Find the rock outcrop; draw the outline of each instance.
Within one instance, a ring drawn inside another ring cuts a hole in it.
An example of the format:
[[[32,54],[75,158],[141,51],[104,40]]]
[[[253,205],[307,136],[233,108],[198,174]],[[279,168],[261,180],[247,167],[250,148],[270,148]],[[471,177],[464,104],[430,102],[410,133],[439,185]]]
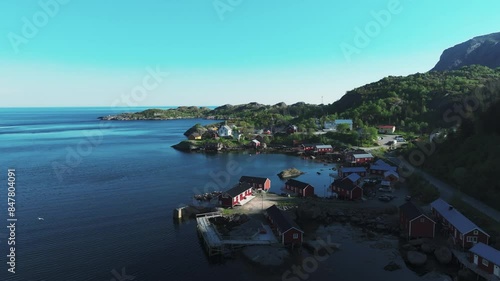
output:
[[[451,262],[452,258],[452,254],[449,248],[445,247],[440,247],[434,251],[434,254],[437,260],[442,264],[448,264]]]
[[[287,169],[282,171],[277,175],[282,179],[284,179],[296,177],[301,175],[305,173],[295,168],[289,168],[291,169]]]
[[[492,68],[500,67],[500,33],[493,33],[491,34],[475,37],[467,41],[454,46],[445,50],[442,54],[439,61],[432,70],[433,71],[455,70],[464,66],[474,65],[474,64],[486,66]]]
[[[409,251],[407,254],[407,258],[409,263],[412,265],[416,266],[420,266],[424,265],[427,261],[427,257],[425,254],[415,251]]]

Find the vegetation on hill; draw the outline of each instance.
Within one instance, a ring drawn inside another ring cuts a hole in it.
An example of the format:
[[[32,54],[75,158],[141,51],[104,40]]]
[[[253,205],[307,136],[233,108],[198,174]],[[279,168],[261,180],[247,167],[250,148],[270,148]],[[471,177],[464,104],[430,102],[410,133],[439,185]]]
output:
[[[443,114],[451,105],[458,101],[462,102],[465,95],[486,84],[490,81],[500,79],[500,68],[494,69],[476,65],[462,68],[458,70],[439,72],[420,73],[403,77],[387,77],[377,82],[366,85],[348,92],[338,101],[326,107],[324,111],[328,113],[337,113],[340,117],[353,119],[354,123],[358,126],[366,125],[391,124],[403,131],[410,131],[416,133],[430,133],[434,128],[446,126],[446,120],[443,120]]]
[[[462,191],[484,202],[497,209],[500,209],[500,182],[497,177],[499,169],[498,163],[500,159],[500,110],[500,100],[495,100],[488,109],[469,114],[467,117],[462,119],[461,124],[456,132],[451,131],[447,135],[447,137],[442,144],[436,144],[436,150],[424,163],[424,167],[431,172],[456,186]],[[495,89],[495,91],[500,91],[500,89]]]

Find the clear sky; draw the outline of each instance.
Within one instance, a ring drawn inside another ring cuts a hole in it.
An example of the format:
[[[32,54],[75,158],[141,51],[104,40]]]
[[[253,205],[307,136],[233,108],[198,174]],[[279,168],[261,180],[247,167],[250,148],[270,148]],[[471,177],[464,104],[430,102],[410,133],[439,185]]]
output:
[[[390,75],[404,75],[431,70],[444,49],[476,36],[500,31],[500,0],[465,1],[459,0],[358,0],[346,1],[324,0],[145,0],[44,0],[36,1],[0,0],[0,107],[21,106],[128,106],[207,105],[237,104],[254,101],[271,104],[283,101],[289,104],[301,101],[308,103],[333,103],[347,91]]]

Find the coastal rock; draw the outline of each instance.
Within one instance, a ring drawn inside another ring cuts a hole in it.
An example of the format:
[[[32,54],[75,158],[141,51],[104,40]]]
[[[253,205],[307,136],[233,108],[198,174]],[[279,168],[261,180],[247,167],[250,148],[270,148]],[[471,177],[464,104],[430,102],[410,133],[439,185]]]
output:
[[[384,270],[389,271],[393,271],[401,269],[401,266],[393,261],[392,261],[384,267]]]
[[[423,252],[427,254],[430,254],[434,252],[436,249],[435,245],[434,245],[430,243],[423,243],[421,246],[422,253]]]
[[[409,263],[415,266],[421,266],[425,264],[427,260],[427,256],[426,255],[416,251],[409,251],[407,254],[407,258]]]
[[[267,266],[280,266],[284,264],[286,259],[289,257],[289,252],[284,248],[268,246],[251,246],[245,247],[242,251],[243,255],[250,260],[260,265]]]
[[[448,264],[451,262],[452,258],[452,254],[449,248],[445,247],[440,247],[434,251],[434,255],[435,255],[437,260],[442,264]]]
[[[416,251],[416,247],[412,246],[414,245],[408,244],[406,244],[402,246],[402,249],[408,251]]]
[[[289,168],[291,169],[286,169],[277,174],[282,179],[291,178],[299,176],[305,173],[295,168]]]
[[[430,272],[422,276],[422,279],[427,280],[444,281],[453,281],[453,280],[450,276],[440,273],[436,272],[432,271],[434,272]]]
[[[427,242],[427,239],[426,239],[420,238],[422,239],[418,239],[410,240],[409,243],[413,246],[420,246],[426,242]]]
[[[351,222],[357,224],[361,222],[361,218],[354,216],[352,217],[351,218]]]

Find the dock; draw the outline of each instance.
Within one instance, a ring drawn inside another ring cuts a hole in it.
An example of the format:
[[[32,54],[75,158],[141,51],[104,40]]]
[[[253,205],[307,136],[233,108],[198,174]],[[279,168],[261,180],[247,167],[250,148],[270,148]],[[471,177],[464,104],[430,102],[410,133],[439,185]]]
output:
[[[227,238],[221,236],[218,232],[213,224],[208,220],[211,218],[222,217],[222,214],[218,212],[212,212],[210,213],[199,214],[196,216],[197,224],[197,229],[199,234],[202,239],[209,256],[212,256],[227,253],[239,248],[252,245],[270,245],[277,242],[269,226],[263,226],[266,231],[266,233],[271,234],[272,238],[264,239],[259,239],[258,232],[251,237]]]
[[[500,278],[492,274],[490,274],[481,269],[475,264],[469,261],[467,253],[455,249],[451,249],[453,255],[462,266],[472,271],[486,280],[491,281],[500,281]]]

